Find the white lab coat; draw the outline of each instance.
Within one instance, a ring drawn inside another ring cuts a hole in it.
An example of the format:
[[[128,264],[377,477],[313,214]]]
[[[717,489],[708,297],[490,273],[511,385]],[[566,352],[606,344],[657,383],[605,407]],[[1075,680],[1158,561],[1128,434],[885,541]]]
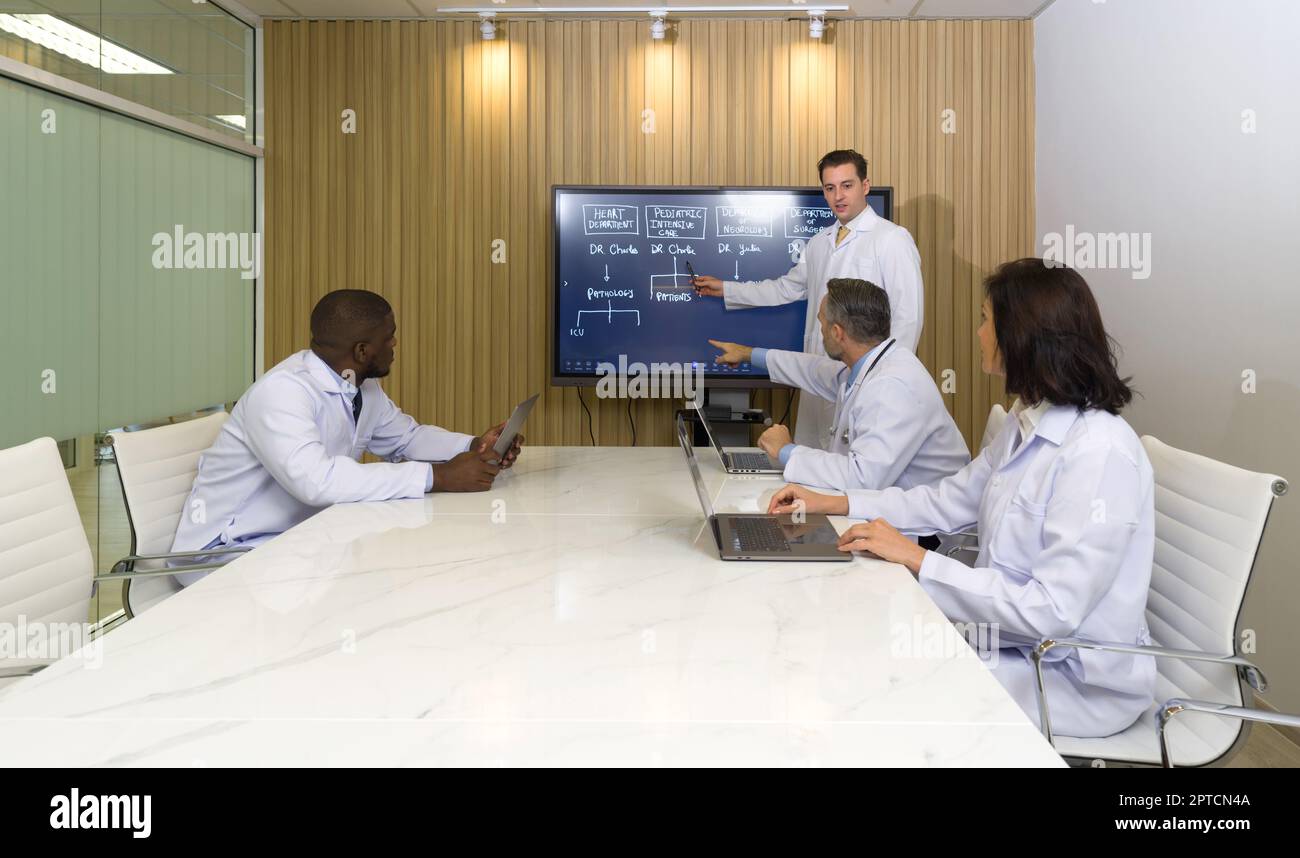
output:
[[[401,411],[386,395],[375,378],[362,382],[362,409],[355,425],[352,414],[353,385],[340,377],[309,349],[284,359],[250,387],[239,400],[213,446],[202,455],[195,484],[186,502],[171,550],[192,551],[215,545],[256,544],[288,529],[324,507],[337,503],[422,497],[431,481],[430,461],[445,461],[468,449],[474,437],[420,424]],[[359,460],[365,451],[391,461],[362,464]],[[202,572],[179,576],[187,584],[202,577]]]
[[[772,379],[836,403],[833,421],[820,447],[797,445],[788,456],[783,476],[789,482],[844,491],[850,489],[910,488],[933,483],[956,473],[971,461],[968,449],[927,369],[911,352],[891,338],[867,354],[862,370],[849,386],[850,367],[838,360],[806,353],[775,350],[766,352],[766,363]]]
[[[799,262],[783,277],[755,282],[723,282],[724,302],[727,309],[778,305],[800,301],[807,301],[804,343],[804,352],[826,356],[817,314],[829,280],[841,277],[863,279],[886,290],[891,308],[891,335],[909,351],[915,353],[923,323],[923,288],[919,253],[908,230],[882,218],[869,207],[847,225],[851,231],[837,247],[835,243],[839,222],[822,229],[807,242]],[[798,411],[794,441],[805,446],[820,446],[826,437],[834,414],[834,401],[802,395]]]
[[[1154,517],[1152,468],[1136,434],[1120,416],[1053,405],[1044,412],[1032,434],[1013,453],[1010,448],[1021,432],[1016,419],[1007,420],[998,436],[961,472],[932,486],[848,493],[852,518],[883,518],[901,530],[958,532],[978,523],[981,547],[974,569],[936,552],[927,552],[918,577],[923,588],[951,621],[997,624],[1001,644],[994,673],[1036,724],[1038,716],[1030,648],[1040,638],[1078,637],[1101,641],[1147,644],[1150,640],[1144,617],[1153,559]],[[1050,650],[1044,668],[1054,732],[1088,738],[1109,735],[1129,727],[1153,702],[1155,667],[1152,657],[1062,648]]]

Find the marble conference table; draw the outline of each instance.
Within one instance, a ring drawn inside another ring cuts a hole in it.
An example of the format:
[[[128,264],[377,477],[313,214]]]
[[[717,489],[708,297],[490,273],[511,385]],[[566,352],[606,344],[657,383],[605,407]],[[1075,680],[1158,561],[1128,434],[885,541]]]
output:
[[[859,557],[848,563],[721,562],[679,448],[529,447],[490,492],[331,507],[102,637],[97,650],[73,654],[0,692],[0,765],[7,766],[586,766],[1062,766],[1062,761],[903,566]],[[717,511],[763,511],[778,477],[728,477],[709,448],[698,456]]]

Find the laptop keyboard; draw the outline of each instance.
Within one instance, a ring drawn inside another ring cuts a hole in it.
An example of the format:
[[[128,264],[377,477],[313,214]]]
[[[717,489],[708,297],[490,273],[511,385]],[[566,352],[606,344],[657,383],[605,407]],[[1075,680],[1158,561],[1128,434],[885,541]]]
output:
[[[775,468],[766,454],[760,453],[729,453],[730,466],[734,469],[769,470]]]
[[[734,547],[738,550],[748,552],[791,552],[781,525],[774,519],[762,517],[736,517],[731,520]]]

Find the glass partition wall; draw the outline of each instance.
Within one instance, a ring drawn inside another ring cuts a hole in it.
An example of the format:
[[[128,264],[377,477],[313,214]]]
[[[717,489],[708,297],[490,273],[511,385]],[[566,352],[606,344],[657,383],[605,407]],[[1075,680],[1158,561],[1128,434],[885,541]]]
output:
[[[0,55],[177,119],[240,143],[240,152],[99,105],[93,97],[75,99],[14,76],[0,76],[0,332],[6,372],[0,374],[0,449],[48,435],[58,441],[98,572],[107,571],[131,549],[131,536],[111,448],[102,441],[106,431],[174,422],[214,408],[228,408],[253,380],[255,289],[260,273],[260,237],[256,232],[256,156],[248,152],[254,129],[254,29],[212,4],[178,0],[110,0],[83,2],[0,0]],[[113,616],[120,607],[120,585],[101,587],[92,601],[90,622]]]
[[[254,29],[221,9],[217,4],[190,0],[0,0],[0,55],[247,142],[253,141],[254,67]]]

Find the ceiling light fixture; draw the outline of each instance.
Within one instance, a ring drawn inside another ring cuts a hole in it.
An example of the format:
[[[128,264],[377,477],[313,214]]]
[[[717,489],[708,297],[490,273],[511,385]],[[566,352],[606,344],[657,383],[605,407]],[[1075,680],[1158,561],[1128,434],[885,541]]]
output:
[[[20,38],[110,74],[174,74],[172,70],[135,53],[119,45],[60,18],[46,14],[0,14],[0,29]]]
[[[663,9],[649,11],[652,21],[650,30],[652,39],[657,40],[664,40],[666,33],[666,20],[667,10]]]
[[[495,39],[496,29],[492,19],[496,16],[496,11],[479,11],[478,14],[482,20],[479,28],[483,41],[490,41]]]
[[[821,9],[808,10],[809,20],[809,36],[813,39],[821,39],[824,33],[825,27],[825,10]]]

